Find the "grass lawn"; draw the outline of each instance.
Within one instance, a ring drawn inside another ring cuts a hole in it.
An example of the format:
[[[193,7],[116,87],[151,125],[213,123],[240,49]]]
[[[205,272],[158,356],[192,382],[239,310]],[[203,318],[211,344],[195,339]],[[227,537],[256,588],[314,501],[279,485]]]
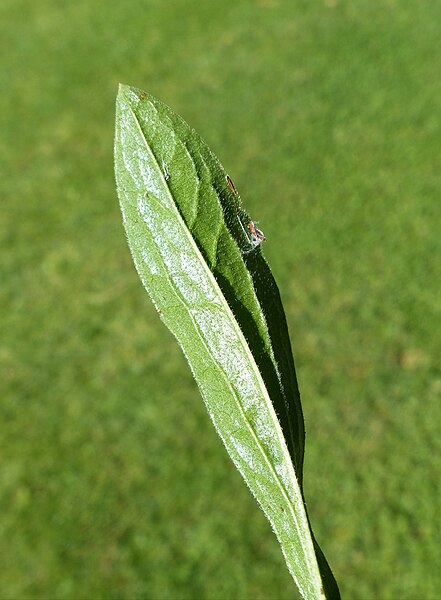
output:
[[[248,209],[268,238],[264,248],[284,299],[295,354],[307,428],[305,491],[313,527],[346,599],[440,599],[439,524],[441,357],[441,174],[441,3],[416,0],[313,0],[129,1],[79,0],[75,2],[3,0],[0,6],[0,82],[1,240],[0,339],[1,480],[0,593],[1,599],[289,599],[297,596],[274,535],[218,440],[180,350],[160,322],[135,273],[125,240],[114,186],[112,153],[115,97],[118,81],[144,88],[177,110],[207,141],[229,171]]]

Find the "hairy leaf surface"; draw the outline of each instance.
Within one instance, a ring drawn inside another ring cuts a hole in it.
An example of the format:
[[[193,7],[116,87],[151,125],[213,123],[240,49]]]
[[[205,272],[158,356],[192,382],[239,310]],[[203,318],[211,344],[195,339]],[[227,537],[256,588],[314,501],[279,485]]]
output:
[[[325,560],[312,536],[302,496],[302,476],[304,445],[304,424],[286,321],[277,286],[261,251],[259,232],[242,206],[240,197],[218,160],[193,129],[166,106],[141,90],[120,85],[117,101],[115,152],[116,181],[127,237],[137,271],[163,321],[176,337],[189,363],[213,422],[230,456],[267,516],[280,542],[289,569],[304,598],[338,597],[338,590]]]

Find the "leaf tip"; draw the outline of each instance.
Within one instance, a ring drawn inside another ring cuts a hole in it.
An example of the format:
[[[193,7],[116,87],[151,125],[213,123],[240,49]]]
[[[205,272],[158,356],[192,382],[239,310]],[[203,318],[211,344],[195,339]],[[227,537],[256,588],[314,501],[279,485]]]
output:
[[[122,83],[118,83],[117,101],[126,100],[128,99],[133,101],[133,97],[136,96],[140,100],[144,100],[148,98],[149,94],[142,90],[132,86]]]
[[[132,89],[131,86],[127,85],[128,84],[119,83],[118,86],[117,96],[117,100],[121,100],[126,98],[127,97],[127,93]]]

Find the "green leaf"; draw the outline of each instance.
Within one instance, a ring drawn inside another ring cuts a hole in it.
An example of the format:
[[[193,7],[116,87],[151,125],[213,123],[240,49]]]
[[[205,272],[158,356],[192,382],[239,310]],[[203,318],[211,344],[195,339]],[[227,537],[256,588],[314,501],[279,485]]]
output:
[[[281,545],[288,567],[304,598],[339,598],[338,589],[327,564],[312,536],[302,495],[302,474],[304,447],[304,424],[286,321],[277,286],[261,251],[262,234],[242,207],[240,197],[217,159],[196,132],[166,106],[143,91],[120,85],[117,100],[115,154],[116,181],[126,234],[138,274],[164,322],[177,339],[189,363],[215,427],[233,461],[266,514]]]

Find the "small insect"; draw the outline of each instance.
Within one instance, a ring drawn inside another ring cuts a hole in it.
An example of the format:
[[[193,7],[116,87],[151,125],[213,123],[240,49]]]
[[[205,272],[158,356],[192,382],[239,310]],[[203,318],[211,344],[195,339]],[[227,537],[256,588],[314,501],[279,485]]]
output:
[[[248,226],[248,232],[244,227],[240,218],[238,218],[239,222],[244,233],[251,247],[247,250],[242,252],[246,254],[251,252],[259,246],[264,241],[266,241],[266,237],[264,234],[256,225],[252,220],[249,221]]]
[[[251,239],[253,244],[256,246],[263,242],[267,240],[263,232],[258,228],[254,222],[250,220],[249,224],[248,225],[251,235]]]
[[[226,180],[231,190],[234,195],[237,195],[237,191],[231,179],[227,174],[226,176]]]
[[[168,170],[168,167],[164,160],[162,158],[162,169],[164,177],[164,178],[167,182],[170,178],[170,174]]]

